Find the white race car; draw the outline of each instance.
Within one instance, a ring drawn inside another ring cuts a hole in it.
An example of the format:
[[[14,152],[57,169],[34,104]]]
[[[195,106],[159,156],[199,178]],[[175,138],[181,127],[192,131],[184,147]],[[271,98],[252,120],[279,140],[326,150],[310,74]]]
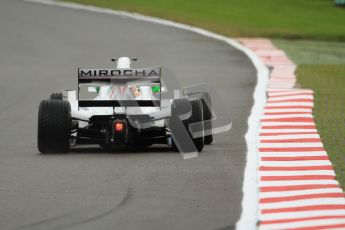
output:
[[[206,92],[194,92],[176,91],[173,98],[164,98],[168,91],[161,80],[161,67],[155,67],[140,69],[131,69],[131,63],[135,60],[127,57],[112,60],[117,62],[117,69],[78,69],[78,90],[66,90],[61,93],[53,93],[48,100],[42,100],[39,107],[38,120],[38,148],[41,153],[51,153],[68,152],[71,146],[86,144],[96,144],[107,149],[123,147],[129,147],[140,149],[156,144],[166,144],[184,153],[201,152],[205,144],[211,144],[213,140],[211,122],[212,115],[210,95]]]

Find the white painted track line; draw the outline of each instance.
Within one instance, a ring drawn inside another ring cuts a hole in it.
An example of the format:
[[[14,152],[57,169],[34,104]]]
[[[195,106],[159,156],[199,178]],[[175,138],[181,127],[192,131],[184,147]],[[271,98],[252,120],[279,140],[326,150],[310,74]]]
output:
[[[312,220],[300,222],[296,222],[280,224],[275,224],[265,225],[259,228],[262,230],[266,229],[268,230],[285,229],[290,228],[288,229],[304,228],[308,227],[318,229],[317,227],[320,226],[325,226],[342,224],[345,225],[345,218],[330,218],[328,219]],[[335,229],[333,228],[327,227],[323,229]],[[338,228],[340,229],[344,229],[344,227],[342,228]]]
[[[293,135],[288,135],[272,136],[260,136],[260,140],[283,140],[296,139],[301,138],[299,139],[312,138],[320,138],[319,134],[297,134]]]
[[[261,143],[258,145],[260,149],[261,148],[270,148],[268,147],[275,148],[280,148],[297,147],[323,147],[323,144],[320,142],[315,143],[311,142],[311,143],[304,142],[300,143],[297,142],[293,143]]]
[[[277,152],[273,151],[271,152],[262,152],[260,153],[260,157],[298,157],[305,156],[303,157],[312,156],[328,156],[326,152],[324,151],[319,151],[301,152],[297,152],[299,151],[293,152]]]
[[[312,217],[330,215],[335,215],[335,211],[333,210],[314,210],[312,211],[305,211],[291,212],[277,213],[263,214],[261,213],[259,217],[261,221],[270,220],[279,220],[293,218],[301,218]],[[345,215],[345,209],[338,209],[340,210],[336,210],[336,214],[339,215]]]
[[[304,200],[301,202],[300,200],[296,201],[292,201],[282,202],[272,203],[260,204],[260,207],[263,209],[270,209],[296,207],[300,206],[317,205],[324,205],[341,204],[345,204],[345,199],[343,198],[319,198],[317,199],[308,199]]]
[[[260,193],[259,198],[271,198],[282,197],[286,197],[300,195],[309,195],[327,193],[339,193],[343,194],[342,189],[340,188],[324,188],[322,189],[311,189],[301,190],[293,191],[295,190],[285,192],[284,196],[282,196],[282,194],[278,192],[264,192]]]

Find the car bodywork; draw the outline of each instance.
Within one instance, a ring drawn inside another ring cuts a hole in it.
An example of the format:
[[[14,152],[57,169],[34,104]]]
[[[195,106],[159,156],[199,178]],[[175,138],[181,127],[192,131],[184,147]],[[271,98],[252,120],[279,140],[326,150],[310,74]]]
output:
[[[45,101],[46,105],[59,103],[53,100],[61,100],[66,102],[68,108],[61,112],[62,116],[66,113],[70,118],[70,125],[65,129],[69,129],[69,147],[82,144],[97,144],[104,148],[108,149],[119,147],[129,147],[141,149],[154,144],[166,144],[173,147],[181,152],[192,152],[201,151],[204,145],[204,111],[208,110],[210,115],[210,99],[204,100],[202,95],[192,96],[179,92],[180,98],[165,98],[161,96],[167,91],[161,79],[161,67],[155,67],[136,69],[131,68],[131,63],[135,60],[127,57],[123,57],[114,60],[117,64],[115,69],[78,69],[78,90],[65,90],[59,97],[51,97],[51,101]],[[41,152],[50,152],[39,146],[44,146],[43,133],[49,136],[49,130],[40,127],[46,127],[45,123],[40,125],[40,117],[47,117],[44,113],[49,113],[48,109],[42,110],[40,106],[39,117],[39,129],[38,146]],[[188,126],[194,122],[194,136],[190,131]],[[58,116],[54,114],[50,116]]]

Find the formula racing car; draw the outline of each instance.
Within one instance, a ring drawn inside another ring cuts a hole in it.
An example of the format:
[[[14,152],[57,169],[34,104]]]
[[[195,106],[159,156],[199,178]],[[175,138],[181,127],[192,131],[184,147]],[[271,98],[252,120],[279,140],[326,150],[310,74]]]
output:
[[[95,144],[106,149],[128,148],[141,149],[156,144],[166,144],[183,153],[193,153],[202,151],[204,144],[211,144],[213,140],[212,131],[212,118],[211,99],[208,92],[190,92],[186,90],[168,90],[161,78],[161,67],[155,67],[137,69],[131,68],[132,62],[137,60],[126,57],[112,60],[117,63],[116,68],[104,69],[78,69],[78,90],[65,90],[60,93],[52,93],[49,99],[41,101],[38,114],[38,148],[41,153],[61,153],[68,152],[70,148],[79,145],[91,145]]]

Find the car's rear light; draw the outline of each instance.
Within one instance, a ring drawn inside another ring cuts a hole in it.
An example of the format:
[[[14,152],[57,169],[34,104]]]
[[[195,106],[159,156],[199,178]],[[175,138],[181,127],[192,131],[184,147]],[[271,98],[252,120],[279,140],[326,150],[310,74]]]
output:
[[[113,128],[112,143],[119,145],[126,144],[127,142],[128,130],[127,130],[128,128],[126,120],[122,119],[118,119],[113,121]]]
[[[115,132],[123,132],[124,130],[124,123],[122,122],[115,122],[114,124],[114,128]]]

